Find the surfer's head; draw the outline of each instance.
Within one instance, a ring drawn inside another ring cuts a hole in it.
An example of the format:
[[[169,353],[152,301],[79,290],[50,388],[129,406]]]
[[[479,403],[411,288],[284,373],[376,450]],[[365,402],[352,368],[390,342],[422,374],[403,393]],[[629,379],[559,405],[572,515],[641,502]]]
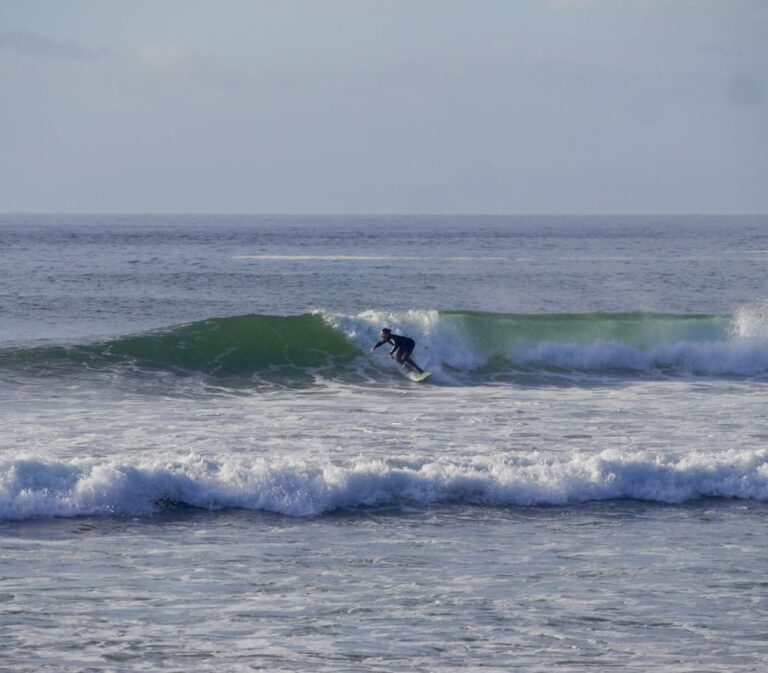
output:
[[[386,328],[382,328],[381,333],[382,338],[389,338],[391,334],[391,330],[390,329],[385,327]]]

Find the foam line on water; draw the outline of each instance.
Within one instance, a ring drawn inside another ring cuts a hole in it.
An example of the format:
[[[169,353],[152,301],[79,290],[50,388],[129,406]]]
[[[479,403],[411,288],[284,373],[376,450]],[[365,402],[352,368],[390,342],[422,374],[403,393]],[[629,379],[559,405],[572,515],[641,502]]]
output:
[[[682,457],[643,452],[607,450],[597,454],[576,453],[552,459],[535,454],[527,457],[461,461],[358,460],[342,465],[296,461],[280,462],[229,457],[215,459],[192,455],[172,460],[149,460],[133,463],[115,461],[82,461],[60,462],[32,458],[8,460],[0,465],[0,519],[19,520],[36,517],[65,517],[83,515],[150,515],[169,501],[207,509],[236,508],[274,512],[292,516],[314,516],[339,509],[378,506],[396,503],[457,503],[496,506],[568,505],[608,499],[633,499],[665,503],[682,503],[707,496],[768,501],[768,450],[734,450],[723,453],[693,452]]]
[[[298,255],[263,254],[259,255],[237,255],[232,259],[243,260],[310,261],[415,261],[422,262],[445,261],[506,261],[508,258],[500,257],[449,256],[379,255]]]

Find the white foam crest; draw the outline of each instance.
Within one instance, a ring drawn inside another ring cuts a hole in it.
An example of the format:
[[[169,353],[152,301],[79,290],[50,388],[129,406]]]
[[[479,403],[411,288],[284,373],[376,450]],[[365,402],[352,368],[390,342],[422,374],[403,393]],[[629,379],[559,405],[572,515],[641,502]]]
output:
[[[682,342],[660,345],[647,350],[641,350],[617,341],[600,341],[589,344],[561,343],[545,342],[513,358],[517,363],[530,366],[541,366],[580,370],[595,370],[624,369],[646,372],[671,370],[677,373],[720,375],[759,376],[768,373],[768,342],[756,339],[734,339],[730,341],[708,342]]]
[[[274,512],[294,516],[312,516],[339,509],[404,502],[417,503],[459,503],[502,506],[565,505],[605,499],[634,499],[678,504],[706,496],[768,501],[768,450],[709,453],[692,452],[684,457],[610,450],[595,454],[575,453],[565,457],[547,458],[534,454],[525,458],[496,458],[488,460],[413,462],[362,459],[342,466],[329,463],[315,464],[298,461],[272,462],[234,457],[214,459],[191,455],[181,459],[127,464],[116,462],[50,462],[38,459],[17,459],[0,464],[0,519],[17,520],[38,517],[65,517],[81,515],[148,515],[170,501],[207,509],[236,508]]]
[[[413,358],[420,366],[435,373],[442,373],[442,364],[465,371],[483,367],[488,362],[488,354],[480,351],[473,343],[472,336],[466,332],[460,320],[450,316],[441,315],[437,310],[411,310],[404,312],[369,310],[353,316],[348,316],[337,314],[323,314],[324,318],[334,327],[344,332],[349,339],[366,351],[380,339],[380,332],[383,327],[389,327],[393,332],[413,338],[417,344]]]
[[[768,342],[768,303],[740,309],[734,314],[732,321],[731,328],[732,334],[735,338]]]

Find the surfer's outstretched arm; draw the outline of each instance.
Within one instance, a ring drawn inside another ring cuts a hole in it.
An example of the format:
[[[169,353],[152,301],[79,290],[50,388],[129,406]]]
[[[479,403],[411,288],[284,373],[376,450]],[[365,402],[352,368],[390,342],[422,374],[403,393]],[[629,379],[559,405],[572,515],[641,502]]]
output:
[[[374,352],[381,346],[385,343],[387,343],[387,341],[386,340],[382,340],[377,343],[371,348],[371,352]]]

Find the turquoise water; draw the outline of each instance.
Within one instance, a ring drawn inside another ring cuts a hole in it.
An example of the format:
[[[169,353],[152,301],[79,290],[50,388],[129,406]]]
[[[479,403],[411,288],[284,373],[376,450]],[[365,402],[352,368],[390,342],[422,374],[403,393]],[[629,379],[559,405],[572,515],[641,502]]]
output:
[[[288,671],[515,670],[758,671],[768,664],[765,568],[768,453],[763,391],[768,370],[768,314],[765,305],[768,217],[699,218],[469,217],[2,216],[0,220],[0,633],[9,670],[281,670]],[[428,384],[414,385],[384,351],[368,352],[384,324],[417,340],[414,359],[434,373]]]

